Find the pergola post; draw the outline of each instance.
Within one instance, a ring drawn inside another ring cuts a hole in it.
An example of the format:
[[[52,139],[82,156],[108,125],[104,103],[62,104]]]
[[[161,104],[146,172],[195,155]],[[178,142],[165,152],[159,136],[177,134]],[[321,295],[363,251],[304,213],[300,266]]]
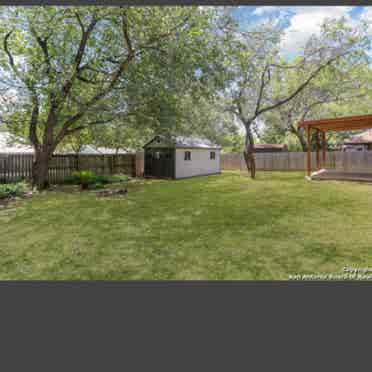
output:
[[[372,114],[368,115],[361,115],[336,118],[303,121],[299,124],[299,128],[306,130],[307,136],[307,176],[311,176],[311,129],[316,130],[318,135],[320,130],[322,137],[322,160],[323,168],[326,168],[326,153],[327,149],[326,136],[326,132],[332,131],[339,132],[337,131],[358,130],[372,128]],[[317,168],[319,165],[319,156],[317,150]],[[322,176],[325,180],[326,173]],[[318,150],[318,143],[316,143],[317,148]]]
[[[307,125],[306,127],[307,137],[307,176],[309,176],[310,178],[311,172],[311,151],[310,130],[310,126]]]
[[[322,131],[322,159],[323,167],[325,170],[326,166],[326,136],[325,131]]]
[[[316,133],[316,170],[319,170],[320,168],[320,161],[319,146],[320,148],[319,143],[319,131],[317,128]]]

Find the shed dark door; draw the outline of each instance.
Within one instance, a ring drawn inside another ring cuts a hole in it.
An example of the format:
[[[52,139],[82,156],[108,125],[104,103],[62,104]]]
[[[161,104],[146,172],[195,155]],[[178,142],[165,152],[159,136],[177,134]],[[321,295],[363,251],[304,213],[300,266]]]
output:
[[[163,178],[174,178],[174,153],[173,149],[146,149],[145,162],[145,175],[148,176]]]

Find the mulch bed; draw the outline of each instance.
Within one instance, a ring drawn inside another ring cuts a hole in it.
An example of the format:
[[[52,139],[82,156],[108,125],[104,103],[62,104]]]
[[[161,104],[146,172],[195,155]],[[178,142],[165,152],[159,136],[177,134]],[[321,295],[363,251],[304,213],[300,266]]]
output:
[[[8,204],[13,203],[20,200],[27,198],[29,198],[33,196],[33,192],[31,191],[29,192],[28,192],[21,197],[19,196],[14,197],[14,196],[9,197],[5,198],[1,198],[0,201],[0,207],[6,207]]]
[[[101,197],[122,197],[126,196],[128,192],[127,188],[114,189],[92,190],[81,190],[80,188],[76,187],[72,190],[68,190],[68,192],[77,192],[81,193],[82,191],[86,191],[94,193],[96,196]],[[17,196],[18,197],[9,197],[0,199],[0,208],[4,208],[11,204],[21,200],[26,199],[32,197],[35,192],[30,191],[21,197]],[[57,188],[52,188],[52,191],[62,191]]]
[[[7,198],[1,198],[0,201],[0,207],[7,206],[8,204],[17,200],[17,198],[11,197]]]
[[[107,189],[96,191],[95,192],[97,196],[101,197],[120,196],[126,196],[128,192],[127,188],[124,188],[120,189]]]

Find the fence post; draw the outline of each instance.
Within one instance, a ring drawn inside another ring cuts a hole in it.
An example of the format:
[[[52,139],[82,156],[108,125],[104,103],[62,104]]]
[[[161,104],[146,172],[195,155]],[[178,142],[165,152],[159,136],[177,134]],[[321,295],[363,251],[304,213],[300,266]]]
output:
[[[132,177],[136,177],[136,154],[132,154],[131,157],[131,165],[132,171],[131,169]]]
[[[134,154],[135,170],[135,175],[138,177],[142,177],[144,173],[144,151],[138,151]]]
[[[109,158],[109,166],[110,174],[114,174],[115,161],[116,155],[110,155]]]

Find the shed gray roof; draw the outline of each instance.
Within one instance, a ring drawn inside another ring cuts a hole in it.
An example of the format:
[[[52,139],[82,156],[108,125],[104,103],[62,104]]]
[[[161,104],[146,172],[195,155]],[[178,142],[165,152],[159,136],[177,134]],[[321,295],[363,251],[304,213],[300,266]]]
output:
[[[171,137],[167,136],[159,135],[156,136],[149,142],[143,147],[145,147],[153,142],[154,140],[159,139],[162,141],[169,142],[169,145],[176,148],[190,148],[213,149],[221,149],[221,146],[214,143],[207,139],[195,137],[172,136]]]

